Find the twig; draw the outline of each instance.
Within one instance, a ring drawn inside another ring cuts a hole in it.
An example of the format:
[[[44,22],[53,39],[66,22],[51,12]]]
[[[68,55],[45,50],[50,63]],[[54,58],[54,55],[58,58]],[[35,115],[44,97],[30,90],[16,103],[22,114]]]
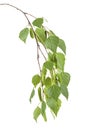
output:
[[[37,46],[37,60],[40,72],[41,75],[41,70],[39,58],[39,49],[41,51],[43,56],[44,56],[44,55],[39,46],[38,40],[36,34],[30,21],[28,17],[26,16],[29,15],[34,18],[37,18],[31,14],[30,14],[26,12],[25,12],[17,7],[13,5],[6,3],[1,3],[0,5],[6,5],[14,8],[19,11],[23,14],[24,14],[24,15],[27,20],[29,25],[32,29],[34,33],[35,38]]]
[[[41,53],[45,60],[47,60],[47,59],[44,54],[40,47],[41,46],[38,46]]]
[[[13,7],[14,8],[19,11],[25,15],[29,15],[34,18],[37,18],[31,14],[28,13],[22,10],[15,6],[8,3],[1,3],[0,5],[4,5]]]

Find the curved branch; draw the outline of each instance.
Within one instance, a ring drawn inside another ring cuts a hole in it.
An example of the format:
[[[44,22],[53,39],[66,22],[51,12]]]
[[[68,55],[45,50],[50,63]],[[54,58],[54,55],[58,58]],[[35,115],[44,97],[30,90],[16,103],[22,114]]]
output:
[[[41,74],[41,70],[39,58],[39,49],[41,51],[40,47],[39,46],[39,45],[36,34],[30,21],[28,17],[26,16],[29,15],[34,18],[37,18],[31,14],[30,14],[26,12],[25,12],[19,8],[15,6],[8,3],[0,3],[1,7],[2,5],[5,6],[3,5],[9,6],[13,8],[14,8],[22,13],[25,17],[28,22],[29,25],[32,29],[34,33],[35,38],[37,46],[37,60],[40,72]],[[44,55],[43,52],[42,54]]]
[[[25,15],[29,15],[34,18],[37,18],[31,14],[26,12],[15,6],[11,4],[7,3],[0,3],[0,5],[4,5],[12,7],[19,11]]]

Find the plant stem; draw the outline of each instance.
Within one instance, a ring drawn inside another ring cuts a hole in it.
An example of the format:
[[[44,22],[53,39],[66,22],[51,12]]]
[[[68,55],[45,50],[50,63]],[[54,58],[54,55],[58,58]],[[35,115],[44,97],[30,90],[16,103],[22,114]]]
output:
[[[0,3],[0,5],[4,5],[13,7],[14,8],[19,11],[25,15],[29,15],[34,18],[37,18],[31,14],[30,14],[26,12],[25,12],[17,7],[11,4],[7,3]]]
[[[5,6],[3,5],[9,6],[13,8],[14,8],[22,13],[25,17],[28,22],[29,25],[32,29],[34,33],[35,38],[37,46],[37,60],[40,72],[41,75],[41,70],[39,58],[39,49],[44,57],[45,57],[39,45],[36,34],[30,21],[28,17],[26,16],[29,15],[34,18],[37,18],[31,14],[30,14],[26,12],[25,12],[17,7],[13,5],[6,3],[1,3],[0,5],[3,6],[1,5]]]

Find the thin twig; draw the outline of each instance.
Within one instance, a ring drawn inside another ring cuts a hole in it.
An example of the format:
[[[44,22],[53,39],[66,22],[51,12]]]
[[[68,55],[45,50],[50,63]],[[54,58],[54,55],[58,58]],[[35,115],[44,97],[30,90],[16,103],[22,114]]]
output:
[[[40,47],[41,46],[38,46],[41,53],[45,60],[47,60],[47,59],[44,54]]]
[[[36,18],[36,17],[28,13],[27,13],[15,6],[7,3],[1,3],[0,5],[6,5],[14,8],[19,11],[23,14],[24,14],[24,15],[27,20],[29,25],[32,29],[34,33],[35,38],[37,46],[37,60],[40,72],[41,75],[41,68],[39,58],[39,48],[41,52],[41,49],[40,49],[37,37],[32,25],[28,17],[26,16],[29,15],[35,18]]]
[[[1,3],[0,5],[5,5],[10,6],[16,9],[26,15],[30,15],[31,17],[36,18],[36,17],[31,14],[24,11],[13,5],[8,3]]]
[[[36,19],[38,17],[33,16],[32,14],[28,13],[25,12],[25,14],[30,16]]]
[[[39,58],[39,47],[38,46],[39,44],[37,42],[37,59],[40,72],[40,76],[41,74],[41,68]]]

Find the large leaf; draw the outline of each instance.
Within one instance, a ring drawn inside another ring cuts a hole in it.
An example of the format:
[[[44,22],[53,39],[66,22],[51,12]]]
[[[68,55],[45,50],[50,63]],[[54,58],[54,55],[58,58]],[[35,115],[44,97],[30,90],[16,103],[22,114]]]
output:
[[[59,39],[59,42],[58,47],[62,49],[62,50],[66,55],[66,47],[65,42],[61,39]]]
[[[43,22],[43,18],[38,18],[34,20],[32,24],[35,26],[40,27],[42,26]]]
[[[33,113],[33,117],[37,122],[37,119],[41,113],[41,109],[38,107],[37,106]]]
[[[46,38],[45,34],[45,30],[42,28],[36,28],[35,32],[39,40],[43,45],[44,43]]]
[[[31,101],[35,94],[35,92],[34,87],[31,93],[30,98],[29,100],[31,104]]]
[[[68,91],[67,87],[66,87],[62,85],[61,86],[61,92],[66,98],[67,100],[68,98]]]
[[[59,91],[61,91],[59,86],[55,85],[53,85],[47,88],[45,88],[45,93],[48,98],[49,98],[53,97],[56,101],[57,100],[61,92]]]
[[[40,83],[41,79],[41,77],[37,74],[38,75],[34,75],[32,78],[32,82],[35,87]]]
[[[56,53],[57,64],[57,68],[62,69],[60,70],[64,71],[65,57],[62,53],[61,53]]]
[[[52,111],[53,111],[56,116],[57,116],[57,114],[61,105],[61,102],[58,98],[57,102],[55,99],[51,98],[47,98],[47,104]]]
[[[25,28],[22,30],[21,31],[19,34],[19,38],[25,43],[28,35],[29,33],[29,29],[27,28]]]
[[[44,64],[44,65],[47,69],[52,70],[53,68],[53,62],[49,61],[46,61]]]
[[[47,48],[54,52],[56,52],[59,41],[59,38],[56,36],[49,36],[48,39],[47,38],[45,42],[46,48]]]
[[[70,74],[66,72],[62,72],[60,75],[60,79],[62,86],[63,86],[67,87],[70,81]]]

